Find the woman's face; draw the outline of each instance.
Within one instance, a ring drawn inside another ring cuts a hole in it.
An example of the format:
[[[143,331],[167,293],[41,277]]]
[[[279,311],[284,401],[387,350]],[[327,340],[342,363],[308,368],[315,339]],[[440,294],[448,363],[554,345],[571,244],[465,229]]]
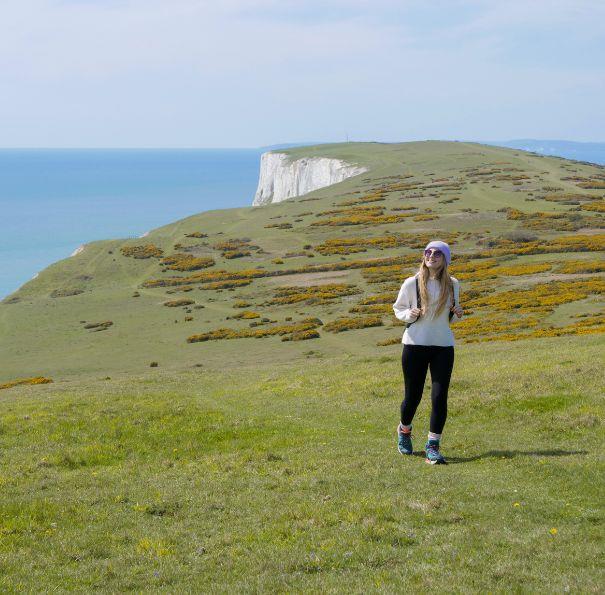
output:
[[[425,263],[429,270],[438,271],[444,266],[445,258],[442,252],[438,249],[433,248],[429,248],[424,254]]]

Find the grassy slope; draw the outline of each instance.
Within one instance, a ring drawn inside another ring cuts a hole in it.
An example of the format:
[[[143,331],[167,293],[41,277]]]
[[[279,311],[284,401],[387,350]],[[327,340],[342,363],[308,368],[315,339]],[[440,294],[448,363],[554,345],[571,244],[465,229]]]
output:
[[[245,339],[188,345],[183,339],[192,332],[231,325],[232,301],[239,296],[261,301],[273,294],[266,279],[234,292],[190,292],[206,309],[194,312],[195,322],[183,323],[183,314],[159,305],[170,296],[163,289],[141,290],[142,298],[130,298],[143,280],[158,276],[157,261],[135,261],[119,255],[120,241],[91,243],[82,254],[51,266],[16,294],[20,302],[0,305],[0,381],[37,374],[53,376],[54,384],[0,391],[0,586],[2,590],[211,591],[401,592],[402,585],[419,592],[598,592],[605,579],[599,557],[602,544],[603,409],[602,358],[605,336],[594,335],[474,344],[458,343],[443,450],[453,464],[431,468],[418,456],[403,458],[396,452],[394,431],[402,389],[399,346],[375,347],[376,339],[401,334],[401,327],[358,330],[299,343]],[[562,180],[561,160],[472,144],[427,142],[390,145],[323,146],[289,153],[333,155],[373,166],[372,172],[313,194],[322,200],[204,213],[153,231],[148,239],[168,249],[190,231],[208,231],[211,243],[231,237],[251,237],[269,253],[263,262],[270,269],[272,257],[333,237],[363,235],[368,230],[313,228],[304,223],[290,230],[265,229],[271,217],[323,210],[350,190],[375,187],[378,177],[403,173],[449,175],[468,165],[505,160],[541,175],[540,181],[578,191]],[[473,248],[482,231],[496,235],[517,226],[495,210],[510,205],[526,211],[546,209],[543,202],[526,202],[526,194],[479,184],[466,187],[459,202],[443,205],[430,196],[417,203],[451,215],[432,222],[380,226],[370,232],[471,230],[474,237],[453,246],[455,255]],[[348,303],[276,309],[269,314],[279,320],[298,311],[331,319],[346,312]],[[415,422],[415,448],[421,451],[428,422],[430,379]],[[561,305],[548,319],[561,324],[579,310],[598,310],[598,302],[586,300]],[[87,333],[79,320],[114,320],[109,332]],[[51,290],[81,286],[86,294],[51,300]],[[337,257],[286,259],[286,267],[336,261]],[[549,255],[546,260],[595,259],[590,253]],[[363,259],[411,252],[404,249],[351,255]],[[259,261],[218,262],[217,268],[249,268]],[[354,270],[347,278],[372,293]],[[521,288],[528,280],[517,276],[506,283]],[[514,262],[539,262],[543,256],[518,257]],[[564,205],[548,204],[548,211],[565,210]],[[159,360],[160,368],[149,369],[150,360]],[[573,165],[584,174],[593,168]]]
[[[515,192],[506,183],[496,188],[486,184],[467,185],[463,191],[405,200],[404,204],[440,212],[440,220],[381,225],[369,230],[359,226],[333,228],[309,226],[316,218],[307,214],[291,230],[267,229],[266,224],[294,220],[299,213],[326,210],[344,199],[360,195],[347,193],[369,190],[383,183],[385,177],[411,173],[422,182],[445,176],[458,176],[462,168],[504,161],[539,178],[538,184],[553,184],[573,193],[579,190],[572,182],[560,181],[568,172],[563,167],[565,160],[541,157],[519,151],[467,143],[427,141],[401,144],[356,143],[290,149],[291,156],[320,155],[339,157],[371,167],[370,172],[305,197],[319,201],[295,200],[264,207],[208,211],[157,229],[141,240],[95,242],[88,245],[83,253],[52,265],[13,295],[21,300],[15,304],[0,303],[0,381],[42,374],[56,378],[86,374],[93,377],[143,371],[154,360],[167,369],[182,370],[200,364],[208,368],[220,367],[225,362],[301,361],[311,348],[329,357],[340,352],[371,355],[386,352],[375,342],[401,334],[401,327],[384,327],[338,334],[323,333],[320,340],[282,343],[278,336],[260,340],[240,339],[190,345],[185,342],[189,335],[221,327],[247,328],[246,321],[224,321],[236,312],[231,303],[238,297],[259,303],[271,297],[280,279],[260,279],[236,292],[195,290],[187,295],[206,308],[192,311],[192,322],[184,322],[185,312],[161,306],[171,296],[162,289],[139,289],[144,280],[160,276],[157,259],[137,260],[120,255],[120,246],[153,242],[170,254],[187,232],[204,231],[210,244],[226,239],[248,237],[265,250],[267,254],[229,261],[207,247],[206,251],[218,260],[215,268],[231,270],[263,265],[269,270],[340,261],[338,256],[287,258],[281,266],[270,261],[309,243],[315,245],[329,238],[384,234],[391,232],[430,233],[437,237],[448,231],[469,232],[473,237],[454,243],[453,275],[457,255],[476,248],[476,238],[489,234],[495,235],[516,228],[517,224],[495,210],[508,205],[530,212],[546,208],[551,211],[567,211],[567,206],[540,201],[528,203],[526,192]],[[282,323],[286,317],[320,316],[325,322],[344,315],[355,302],[345,301],[326,306],[286,306],[258,311]],[[418,253],[403,247],[396,250],[374,250],[348,256],[349,260]],[[355,283],[368,295],[379,288],[366,285],[357,269],[337,281]],[[111,319],[115,324],[106,332],[85,331],[80,321],[97,322]],[[48,296],[54,289],[84,289],[84,294],[54,299]],[[552,323],[559,324],[568,318],[565,306],[551,316]],[[594,259],[594,254],[555,255],[555,259]],[[402,204],[400,193],[393,193],[383,205],[389,207]],[[451,204],[439,204],[440,198],[457,195],[462,199]],[[574,165],[580,175],[590,175],[596,168]],[[517,257],[517,263],[540,261],[542,256]],[[401,280],[414,272],[415,266],[401,271]],[[520,278],[510,278],[503,285],[516,286]],[[141,298],[130,297],[138,288]],[[463,212],[464,207],[478,212]],[[559,235],[545,232],[544,237]],[[581,307],[594,308],[589,302]]]
[[[600,592],[604,579],[600,558],[603,537],[602,372],[603,335],[461,346],[457,351],[444,444],[451,465],[430,468],[419,455],[404,458],[397,453],[394,434],[402,382],[398,357],[366,358],[347,356],[335,361],[242,367],[234,370],[177,373],[160,370],[105,381],[67,380],[39,387],[19,387],[3,393],[0,403],[0,587],[3,592],[53,590],[244,592],[401,592],[402,585],[416,592]],[[429,414],[427,393],[415,420],[417,451],[422,449]]]

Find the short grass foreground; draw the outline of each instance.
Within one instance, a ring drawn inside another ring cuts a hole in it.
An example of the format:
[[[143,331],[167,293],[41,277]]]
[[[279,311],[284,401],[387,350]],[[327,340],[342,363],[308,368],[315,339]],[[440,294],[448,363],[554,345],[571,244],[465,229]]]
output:
[[[53,384],[14,387],[0,393],[0,588],[3,592],[48,590],[167,591],[310,591],[599,592],[605,583],[602,564],[602,358],[604,339],[599,335],[457,346],[443,450],[451,463],[446,466],[427,466],[421,453],[428,424],[428,391],[415,419],[416,456],[404,457],[397,453],[395,431],[402,385],[399,346],[393,346],[385,356],[365,359],[349,356],[322,362],[309,353],[307,364],[239,368],[222,372],[149,370],[145,376],[90,380],[56,380]]]

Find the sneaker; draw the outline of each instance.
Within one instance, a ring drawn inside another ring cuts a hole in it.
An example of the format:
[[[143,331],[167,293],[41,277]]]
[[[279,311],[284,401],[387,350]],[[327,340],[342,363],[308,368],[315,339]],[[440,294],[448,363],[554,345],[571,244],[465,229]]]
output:
[[[426,454],[426,463],[434,465],[435,464],[447,464],[447,461],[439,451],[439,440],[429,440],[426,444],[425,448]]]
[[[411,431],[407,433],[401,432],[399,425],[397,429],[398,435],[398,449],[401,454],[408,455],[413,455],[412,441],[411,437],[412,435]]]

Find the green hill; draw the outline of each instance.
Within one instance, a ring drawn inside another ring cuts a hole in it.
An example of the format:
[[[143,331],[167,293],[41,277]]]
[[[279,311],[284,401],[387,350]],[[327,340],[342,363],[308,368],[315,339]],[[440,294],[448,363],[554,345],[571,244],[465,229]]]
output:
[[[145,238],[92,242],[80,254],[52,265],[0,304],[0,382],[40,375],[58,379],[84,374],[101,376],[144,371],[153,362],[166,369],[210,368],[305,359],[312,350],[314,357],[330,358],[350,353],[368,357],[397,351],[403,328],[390,309],[402,280],[417,270],[425,242],[438,237],[450,243],[454,255],[450,272],[460,280],[465,319],[454,325],[457,343],[568,334],[602,332],[605,168],[598,166],[473,143],[428,141],[398,144],[354,143],[297,148],[284,151],[293,156],[332,156],[369,167],[369,172],[293,200],[267,206],[208,211],[151,231]],[[188,342],[191,336],[208,341]]]
[[[602,428],[603,410],[602,362],[603,335],[518,341],[465,345],[457,350],[443,450],[451,464],[434,467],[424,464],[421,451],[428,426],[430,395],[426,393],[415,420],[417,456],[403,457],[397,453],[395,432],[401,388],[399,357],[346,358],[339,367],[330,362],[305,362],[205,371],[156,372],[107,380],[85,379],[2,391],[0,403],[0,586],[3,592],[125,592],[364,593],[368,592],[527,593],[600,593],[603,582]]]
[[[369,172],[294,200],[262,207],[211,211],[153,230],[145,238],[91,243],[76,256],[54,264],[0,304],[0,582],[1,591],[204,592],[417,592],[504,593],[601,592],[603,583],[602,548],[603,402],[604,168],[576,162],[476,144],[429,141],[396,145],[350,144],[290,149],[291,155],[326,155],[367,165]],[[402,328],[390,310],[402,280],[416,270],[428,239],[446,239],[454,251],[451,271],[460,281],[465,318],[453,325],[457,348],[442,449],[450,465],[426,466],[422,455],[430,405],[430,379],[414,422],[415,456],[403,457],[396,450],[396,428],[403,385],[400,362]]]

